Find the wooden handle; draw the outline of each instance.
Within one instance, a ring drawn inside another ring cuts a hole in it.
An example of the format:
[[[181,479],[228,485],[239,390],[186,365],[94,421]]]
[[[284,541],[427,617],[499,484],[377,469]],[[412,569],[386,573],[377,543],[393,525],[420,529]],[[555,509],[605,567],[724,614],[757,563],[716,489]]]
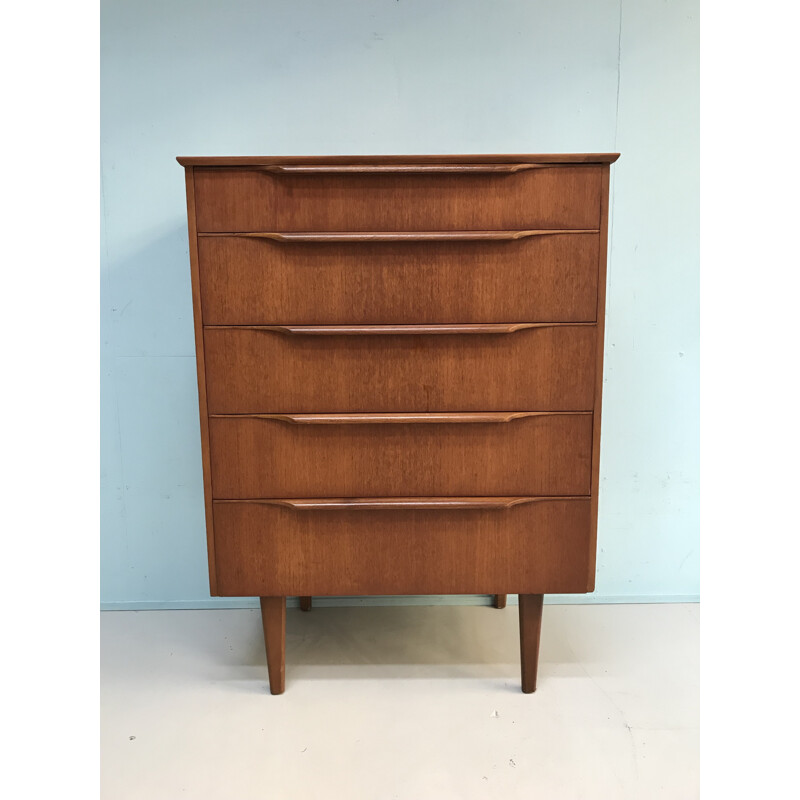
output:
[[[303,425],[393,424],[492,423],[508,423],[514,420],[531,417],[571,414],[590,415],[591,411],[579,411],[575,412],[491,412],[441,413],[356,413],[334,414],[213,414],[208,416],[215,419],[253,419]]]
[[[268,332],[274,332],[287,335],[335,336],[374,335],[436,335],[459,334],[509,334],[525,329],[570,326],[591,326],[595,323],[577,323],[514,323],[480,324],[408,325],[335,325],[323,326],[301,325],[297,326],[287,325],[260,326],[242,325],[237,326],[227,325],[208,325],[207,329],[239,329]]]
[[[381,242],[426,242],[437,241],[452,242],[511,241],[535,236],[598,233],[598,229],[563,229],[541,230],[492,230],[470,231],[428,231],[406,232],[243,232],[199,233],[200,237],[231,237],[270,240],[282,243],[358,243]]]
[[[575,499],[558,497],[436,497],[392,498],[335,498],[215,500],[216,503],[252,503],[266,505],[276,505],[299,510],[470,510],[479,509],[500,510],[523,504],[547,500]]]
[[[432,174],[450,173],[457,174],[511,174],[526,170],[550,168],[561,165],[555,164],[533,163],[462,164],[432,163],[428,164],[316,164],[294,165],[266,165],[255,168],[261,171],[282,174],[387,174]]]

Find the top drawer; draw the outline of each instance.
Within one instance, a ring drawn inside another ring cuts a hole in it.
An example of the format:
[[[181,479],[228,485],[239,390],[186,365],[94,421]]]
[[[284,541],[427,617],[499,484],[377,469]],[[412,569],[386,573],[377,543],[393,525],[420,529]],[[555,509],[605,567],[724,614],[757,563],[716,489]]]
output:
[[[517,171],[495,171],[513,169],[513,165],[487,165],[485,173],[475,165],[451,165],[446,172],[370,171],[303,171],[301,166],[234,168],[194,168],[197,231],[202,232],[298,231],[412,231],[574,229],[595,230],[599,228],[602,185],[602,167],[598,165],[562,166],[524,165]]]

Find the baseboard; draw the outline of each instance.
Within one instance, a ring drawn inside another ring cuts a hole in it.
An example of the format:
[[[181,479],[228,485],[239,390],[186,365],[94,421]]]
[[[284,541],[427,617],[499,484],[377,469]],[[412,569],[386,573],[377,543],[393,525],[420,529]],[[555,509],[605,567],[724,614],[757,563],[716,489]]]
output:
[[[445,596],[383,596],[361,597],[315,597],[313,602],[316,607],[388,606],[411,606],[458,605],[481,606],[490,605],[492,600],[490,595],[449,595]],[[187,610],[200,610],[258,608],[258,598],[210,598],[184,601],[107,601],[100,604],[101,611]],[[700,602],[699,595],[592,595],[546,595],[545,604],[559,605],[594,604],[690,603]],[[300,601],[296,598],[288,598],[287,607],[298,607]],[[517,595],[508,595],[508,605],[517,605]]]

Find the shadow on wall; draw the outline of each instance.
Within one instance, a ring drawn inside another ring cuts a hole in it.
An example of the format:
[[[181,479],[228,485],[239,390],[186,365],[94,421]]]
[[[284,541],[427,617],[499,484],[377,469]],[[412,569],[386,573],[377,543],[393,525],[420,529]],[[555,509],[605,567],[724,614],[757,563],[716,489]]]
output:
[[[102,597],[103,601],[208,599],[202,476],[188,244],[185,225],[176,226],[122,258],[109,257],[103,274],[102,357],[103,367],[101,433],[101,519]]]
[[[185,218],[164,229],[142,246],[143,235],[136,232],[125,238],[135,241],[136,247],[118,246],[119,253],[104,253],[103,276],[103,346],[108,348],[111,356],[122,357],[194,356],[194,343],[191,286],[187,228]]]

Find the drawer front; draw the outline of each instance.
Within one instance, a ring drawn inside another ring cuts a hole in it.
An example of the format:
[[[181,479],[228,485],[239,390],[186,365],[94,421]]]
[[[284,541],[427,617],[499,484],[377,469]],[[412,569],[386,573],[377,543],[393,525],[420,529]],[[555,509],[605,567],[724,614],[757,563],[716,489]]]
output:
[[[419,333],[430,329],[408,327],[405,333],[374,333],[385,329],[349,329],[354,335],[340,335],[341,328],[299,329],[206,328],[204,332],[207,397],[210,414],[275,413],[502,411],[513,409],[544,411],[585,411],[593,408],[596,330],[594,325],[563,325],[517,329],[501,326],[453,326],[435,329],[440,333]],[[309,330],[319,334],[334,331],[336,335],[309,335]],[[473,333],[442,333],[470,329]]]
[[[240,237],[199,237],[198,248],[203,318],[210,325],[267,325],[285,322],[304,324],[459,323],[522,320],[547,322],[596,321],[599,234],[557,234],[523,238],[516,241],[296,243]]]
[[[599,229],[603,171],[600,165],[534,168],[512,173],[467,173],[407,174],[402,172],[352,173],[304,173],[256,169],[195,168],[194,176],[197,229],[201,232],[265,231],[421,231],[448,230]]]
[[[361,507],[335,508],[299,508],[260,503],[215,501],[214,505],[216,568],[219,594],[229,596],[520,593],[584,592],[588,589],[591,517],[589,499],[552,499],[487,509],[435,508],[414,509]]]
[[[522,495],[590,495],[592,414],[534,414],[529,416],[502,414],[405,415],[295,415],[291,417],[213,417],[209,420],[213,490],[215,498],[326,497]]]

